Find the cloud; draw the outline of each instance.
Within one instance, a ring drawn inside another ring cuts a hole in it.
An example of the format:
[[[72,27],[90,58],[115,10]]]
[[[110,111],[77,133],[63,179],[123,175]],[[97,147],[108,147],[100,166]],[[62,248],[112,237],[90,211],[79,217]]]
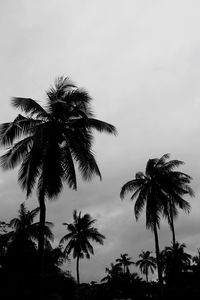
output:
[[[12,120],[18,112],[11,109],[9,100],[11,96],[31,97],[44,103],[45,92],[56,76],[63,75],[70,76],[77,84],[86,88],[94,99],[93,104],[97,117],[116,125],[119,133],[117,137],[95,134],[94,150],[103,176],[103,182],[95,179],[90,183],[84,183],[79,177],[78,192],[71,191],[66,187],[58,200],[47,204],[48,219],[56,224],[54,229],[57,244],[65,231],[62,222],[71,221],[74,208],[89,213],[97,220],[97,226],[106,236],[105,246],[95,246],[95,254],[90,261],[81,261],[81,279],[89,281],[103,277],[104,269],[122,253],[126,252],[136,260],[141,250],[154,250],[153,234],[145,229],[145,215],[136,223],[134,219],[133,204],[126,200],[122,202],[119,198],[120,187],[134,176],[137,171],[143,171],[149,158],[158,157],[165,153],[172,153],[171,157],[186,161],[182,170],[194,178],[192,185],[196,193],[196,199],[191,201],[192,209],[190,216],[181,215],[176,223],[177,238],[186,242],[190,251],[195,252],[198,246],[199,202],[198,204],[200,175],[199,143],[200,74],[199,1],[174,0],[162,1],[127,0],[125,5],[120,1],[113,0],[107,1],[80,1],[48,0],[40,1],[23,0],[16,2],[1,2],[0,6],[1,55],[0,59],[1,67],[0,73],[1,91],[0,101],[1,105],[1,122]],[[0,172],[1,192],[1,204],[0,217],[10,219],[15,215],[19,205],[25,198],[17,183],[16,172]],[[168,225],[164,222],[159,233],[161,248],[170,244],[171,236]],[[33,197],[26,202],[29,208],[38,206],[37,197],[33,193]],[[69,267],[74,270],[73,261]]]

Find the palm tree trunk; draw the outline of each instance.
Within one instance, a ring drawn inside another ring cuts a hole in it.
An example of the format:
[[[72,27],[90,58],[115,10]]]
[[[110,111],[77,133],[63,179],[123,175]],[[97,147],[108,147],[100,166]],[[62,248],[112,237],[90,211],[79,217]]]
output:
[[[172,201],[170,197],[169,201],[170,213],[170,225],[172,233],[172,240],[174,251],[174,255],[176,250],[175,244],[176,246],[176,241],[175,232],[174,225],[173,214],[172,205]]]
[[[158,279],[160,287],[160,296],[162,300],[163,297],[163,285],[162,272],[160,258],[159,241],[158,239],[157,226],[156,222],[154,220],[153,225],[154,234],[155,242],[156,257],[157,263],[158,275]]]
[[[146,276],[146,281],[148,284],[148,267],[146,266],[145,274]]]
[[[40,296],[42,300],[43,294],[43,289],[44,271],[44,233],[46,214],[46,210],[44,193],[41,193],[39,197],[40,212],[39,225],[39,230],[38,249],[39,266],[40,282]]]
[[[80,282],[79,271],[79,260],[80,258],[78,254],[77,259],[76,265],[77,279],[77,283],[79,286]]]

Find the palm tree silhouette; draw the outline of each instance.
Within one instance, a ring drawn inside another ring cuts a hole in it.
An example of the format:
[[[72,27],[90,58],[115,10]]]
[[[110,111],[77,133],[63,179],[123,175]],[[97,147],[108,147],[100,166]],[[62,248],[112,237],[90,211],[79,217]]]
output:
[[[24,203],[22,203],[18,211],[18,215],[10,221],[7,232],[0,235],[0,243],[3,247],[3,252],[1,256],[1,264],[3,272],[9,277],[13,278],[14,273],[16,277],[16,282],[22,282],[21,291],[24,292],[30,288],[29,282],[31,282],[31,279],[36,283],[35,279],[41,277],[38,277],[38,264],[37,245],[39,237],[39,222],[35,222],[35,219],[39,213],[39,208],[29,210],[26,208]],[[51,241],[53,241],[53,234],[51,230],[53,224],[49,222],[45,222],[44,233],[45,245],[45,249],[49,246]],[[40,285],[36,286],[36,287],[37,292],[42,291]],[[5,277],[5,282],[7,282],[7,277]]]
[[[168,220],[172,233],[172,241],[174,249],[175,251],[176,247],[176,241],[174,224],[174,220],[178,215],[178,208],[182,209],[188,214],[190,210],[190,205],[187,201],[182,198],[185,195],[194,196],[194,193],[192,189],[189,184],[190,184],[192,178],[188,175],[184,173],[178,171],[174,171],[174,169],[184,164],[184,162],[178,160],[174,160],[166,161],[170,158],[169,154],[165,154],[159,163],[159,180],[162,185],[162,189],[168,196],[163,204],[164,209],[163,210],[163,214]]]
[[[130,273],[129,268],[130,265],[135,264],[133,261],[131,261],[132,258],[127,256],[129,255],[126,253],[124,254],[120,254],[120,258],[117,258],[116,261],[120,267],[121,266],[123,269],[123,273],[125,274]]]
[[[137,265],[140,269],[141,273],[145,275],[146,277],[146,281],[148,284],[148,278],[149,272],[150,270],[153,275],[155,268],[156,270],[156,261],[154,257],[152,256],[150,251],[142,251],[142,253],[138,255],[141,259],[136,262],[136,267]]]
[[[73,214],[73,223],[67,224],[69,223],[62,223],[67,226],[68,233],[60,240],[60,245],[62,245],[68,241],[67,245],[65,246],[64,253],[67,257],[73,251],[73,258],[76,258],[76,265],[77,281],[78,285],[80,284],[79,267],[79,260],[85,257],[89,259],[91,254],[94,254],[94,251],[90,241],[94,241],[102,245],[105,238],[105,236],[99,233],[97,229],[92,225],[97,221],[91,218],[90,214],[85,214],[81,217],[81,211],[78,215],[76,209]]]
[[[25,205],[26,204],[22,203],[18,211],[18,217],[14,218],[10,221],[9,226],[12,230],[0,236],[7,241],[7,245],[13,243],[23,246],[21,247],[26,247],[27,243],[37,241],[38,243],[39,237],[39,224],[38,222],[34,222],[34,220],[37,216],[39,213],[39,207],[36,208],[30,211],[26,209]],[[53,223],[49,222],[45,222],[44,233],[45,243],[48,245],[54,238],[51,228],[53,227]]]
[[[175,251],[174,249],[174,245],[166,247],[165,248],[161,253],[163,264],[163,270],[167,279],[171,279],[174,281],[183,271],[187,270],[190,266],[192,256],[184,251],[185,247],[187,246],[183,243],[181,244],[177,242],[175,244]]]
[[[76,173],[74,163],[77,163],[80,172],[84,180],[90,180],[95,175],[101,176],[99,169],[92,151],[93,129],[111,134],[116,134],[115,127],[105,122],[95,119],[91,109],[91,98],[85,90],[78,88],[67,78],[59,77],[55,83],[55,87],[51,86],[47,93],[47,103],[44,109],[39,103],[32,99],[28,98],[12,98],[12,105],[23,112],[26,116],[18,115],[13,122],[2,124],[0,128],[0,142],[1,146],[7,147],[8,151],[1,157],[1,165],[5,170],[14,168],[21,163],[21,167],[18,176],[18,180],[23,190],[25,190],[28,198],[36,185],[40,210],[40,223],[39,252],[41,271],[41,275],[43,272],[44,258],[44,231],[46,215],[46,207],[45,200],[57,197],[62,190],[64,181],[68,184],[69,188],[77,189]]]
[[[117,280],[121,280],[123,274],[123,270],[121,265],[117,263],[118,264],[111,263],[110,266],[105,268],[105,272],[107,275],[101,279],[101,282],[113,283],[114,281],[114,284]]]
[[[160,258],[160,253],[158,235],[158,230],[160,222],[160,217],[163,211],[164,203],[167,203],[168,197],[166,193],[163,189],[165,182],[165,178],[160,176],[161,174],[163,162],[168,158],[168,154],[164,154],[160,159],[149,159],[147,163],[145,173],[141,172],[137,172],[134,179],[124,184],[121,189],[120,196],[123,200],[127,193],[132,192],[131,200],[136,199],[134,209],[136,220],[138,220],[146,203],[146,228],[152,230],[154,233],[155,244],[157,265],[158,273],[158,278],[162,294],[162,282],[163,284],[162,276],[162,272]]]
[[[200,273],[200,250],[198,247],[197,250],[198,254],[192,257],[192,261],[193,263],[192,267],[193,271],[199,275]]]

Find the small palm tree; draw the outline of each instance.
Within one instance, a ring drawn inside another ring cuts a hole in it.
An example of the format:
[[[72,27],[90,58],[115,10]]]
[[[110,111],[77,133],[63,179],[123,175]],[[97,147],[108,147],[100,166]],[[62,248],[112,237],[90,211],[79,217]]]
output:
[[[73,251],[73,258],[76,258],[76,263],[77,281],[78,285],[80,284],[79,269],[79,260],[85,257],[89,259],[91,254],[94,254],[94,251],[90,241],[94,241],[102,245],[105,238],[105,236],[99,233],[97,229],[93,226],[96,220],[91,218],[92,217],[88,214],[81,216],[81,211],[78,215],[76,209],[73,214],[73,223],[67,224],[69,223],[62,223],[67,226],[68,233],[61,239],[60,244],[61,245],[68,241],[67,245],[65,246],[64,253],[67,257]]]
[[[107,275],[101,279],[101,282],[114,283],[118,280],[122,280],[123,270],[121,265],[117,263],[118,264],[111,263],[110,266],[105,268],[105,272]]]
[[[32,241],[32,242],[37,241],[38,243],[39,237],[39,224],[38,222],[34,222],[34,220],[37,216],[38,215],[40,210],[39,207],[36,208],[30,211],[26,208],[24,203],[22,203],[18,212],[18,217],[14,218],[10,221],[9,226],[12,230],[2,235],[2,239],[7,240],[8,245],[12,243],[16,243],[24,247],[27,242]],[[45,242],[47,245],[51,240],[52,242],[54,237],[51,229],[53,227],[53,223],[49,222],[45,222],[44,232]]]
[[[39,222],[35,222],[35,219],[39,213],[39,207],[29,211],[26,207],[24,203],[22,203],[18,211],[18,216],[12,219],[8,225],[8,231],[0,235],[0,245],[2,245],[1,261],[2,267],[6,272],[19,272],[25,281],[30,272],[31,269],[33,273],[38,271],[38,263],[37,246],[39,238]],[[44,232],[45,244],[45,249],[49,246],[51,241],[53,241],[53,234],[51,230],[53,224],[49,222],[45,222]]]
[[[192,259],[191,255],[185,252],[185,244],[181,244],[177,242],[176,241],[175,247],[175,251],[174,249],[174,245],[166,247],[165,248],[161,253],[162,269],[166,283],[170,284],[174,284],[176,282],[181,280],[182,276],[183,273],[191,270],[191,259]]]
[[[136,267],[137,265],[140,269],[142,274],[144,274],[146,277],[146,281],[148,284],[148,278],[149,272],[150,270],[153,275],[155,268],[156,270],[156,261],[154,257],[152,256],[150,251],[142,251],[142,253],[138,255],[141,259],[136,262]]]
[[[46,200],[56,198],[62,190],[64,181],[70,188],[77,190],[75,162],[84,180],[91,180],[94,174],[101,178],[101,174],[98,167],[92,150],[93,134],[93,129],[111,134],[116,134],[115,127],[105,122],[95,119],[91,107],[91,98],[85,90],[78,88],[67,78],[59,77],[55,83],[55,87],[51,86],[47,93],[47,102],[45,108],[41,106],[38,102],[30,98],[13,98],[12,103],[13,107],[21,110],[24,116],[20,114],[11,122],[5,123],[0,126],[0,145],[8,149],[6,153],[1,156],[1,165],[4,170],[12,169],[21,164],[18,176],[18,180],[27,197],[31,195],[35,187],[36,187],[40,209],[40,231],[38,251],[40,259],[41,277],[43,277],[44,257],[44,231],[46,216]]]
[[[192,257],[192,262],[194,263],[193,268],[196,272],[200,273],[200,250],[198,247],[197,252],[198,250],[198,254]]]
[[[130,260],[133,258],[127,256],[129,255],[126,253],[124,254],[120,254],[120,258],[117,258],[116,261],[120,267],[121,266],[123,269],[123,273],[126,274],[130,273],[129,268],[130,265],[134,264],[134,262]]]
[[[190,265],[192,256],[189,254],[185,252],[186,245],[184,243],[180,244],[181,243],[176,242],[175,247],[175,252],[173,244],[172,246],[164,247],[166,248],[162,251],[162,255],[165,259],[164,258],[165,266],[165,271],[166,275],[171,274],[175,276],[180,273],[186,270],[187,270]]]

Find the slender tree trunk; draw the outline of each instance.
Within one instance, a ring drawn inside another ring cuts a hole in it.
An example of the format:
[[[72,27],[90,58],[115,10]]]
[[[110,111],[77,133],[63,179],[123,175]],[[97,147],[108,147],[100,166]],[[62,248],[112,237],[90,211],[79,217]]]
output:
[[[172,201],[170,197],[169,201],[170,213],[170,225],[172,233],[172,240],[174,251],[174,255],[176,251],[176,245],[175,247],[176,243],[176,239],[175,234],[174,223],[173,214],[172,205]]]
[[[170,226],[172,234],[172,240],[174,256],[173,272],[174,280],[176,280],[176,276],[178,276],[178,271],[177,260],[177,256],[176,241],[174,225],[173,211],[173,207],[172,207],[173,205],[171,197],[169,197],[169,201],[170,217]]]
[[[148,284],[148,270],[147,266],[145,271],[146,277],[146,281]]]
[[[158,275],[158,279],[160,287],[160,296],[162,300],[163,297],[163,285],[162,272],[160,258],[159,241],[158,239],[157,226],[156,222],[154,220],[153,225],[154,233],[155,243],[156,257],[157,263]]]
[[[76,264],[77,280],[77,284],[80,285],[80,281],[79,272],[79,260],[80,258],[78,254]]]
[[[44,291],[43,290],[44,271],[44,231],[46,216],[46,210],[44,193],[41,193],[39,197],[40,212],[39,225],[39,231],[38,250],[39,265],[40,283],[40,297],[42,300]]]

